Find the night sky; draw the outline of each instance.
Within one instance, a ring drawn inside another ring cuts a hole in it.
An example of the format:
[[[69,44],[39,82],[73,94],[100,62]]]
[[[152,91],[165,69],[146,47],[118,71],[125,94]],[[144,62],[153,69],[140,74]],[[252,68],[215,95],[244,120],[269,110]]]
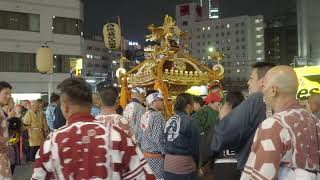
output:
[[[147,33],[146,26],[152,23],[160,25],[166,13],[174,17],[175,15],[175,5],[184,0],[85,0],[85,35],[89,36],[92,35],[102,35],[102,30],[103,26],[107,21],[109,17],[120,16],[124,36],[130,40],[142,41]],[[243,15],[254,15],[263,14],[266,18],[283,14],[289,9],[294,9],[295,4],[295,0],[220,0],[222,16],[225,17],[229,17]]]

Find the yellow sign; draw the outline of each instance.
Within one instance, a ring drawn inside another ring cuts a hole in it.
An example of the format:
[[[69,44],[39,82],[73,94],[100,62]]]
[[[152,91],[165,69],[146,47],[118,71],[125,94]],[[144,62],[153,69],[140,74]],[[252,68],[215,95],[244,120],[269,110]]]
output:
[[[70,73],[75,73],[76,77],[77,76],[81,75],[81,71],[83,67],[81,66],[83,66],[82,62],[82,58],[78,59],[70,59]]]
[[[308,98],[311,95],[315,93],[320,93],[320,66],[311,66],[307,67],[295,68],[296,73],[298,77],[299,82],[299,86],[297,96],[298,99],[304,100]]]

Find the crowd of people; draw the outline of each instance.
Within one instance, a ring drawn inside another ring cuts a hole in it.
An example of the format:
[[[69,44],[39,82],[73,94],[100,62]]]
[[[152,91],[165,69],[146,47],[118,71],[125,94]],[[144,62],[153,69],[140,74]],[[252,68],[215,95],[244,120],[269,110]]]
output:
[[[172,117],[166,118],[164,114],[164,106],[162,92],[155,90],[147,90],[142,87],[135,87],[131,89],[130,103],[122,109],[119,105],[119,95],[118,88],[110,86],[99,89],[97,93],[92,93],[91,88],[84,79],[75,77],[64,80],[58,85],[59,94],[52,94],[48,105],[42,100],[25,101],[21,104],[16,104],[11,97],[12,86],[6,82],[0,82],[0,179],[11,179],[16,165],[24,161],[31,161],[33,166],[32,179],[163,179],[167,180],[224,179],[296,179],[315,180],[320,177],[320,123],[319,119],[320,109],[320,94],[312,94],[304,104],[297,99],[298,80],[293,68],[286,66],[276,66],[272,63],[258,62],[252,66],[252,70],[248,83],[249,96],[245,98],[241,92],[233,91],[224,93],[220,83],[214,82],[208,86],[208,94],[204,97],[183,93],[176,96],[172,102],[174,113]]]

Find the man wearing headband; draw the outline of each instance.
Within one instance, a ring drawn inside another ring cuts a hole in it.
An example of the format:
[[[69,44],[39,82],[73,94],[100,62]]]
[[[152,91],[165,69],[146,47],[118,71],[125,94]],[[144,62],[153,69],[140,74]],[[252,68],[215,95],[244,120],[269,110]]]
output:
[[[164,179],[164,161],[163,157],[165,153],[165,149],[164,145],[165,141],[164,131],[165,123],[165,118],[161,112],[164,108],[163,97],[160,92],[155,91],[151,91],[148,96],[147,94],[146,101],[148,109],[143,115],[140,122],[140,126],[138,134],[138,138],[141,145],[141,149],[156,177],[156,179]]]
[[[140,123],[141,116],[146,112],[145,108],[143,105],[143,104],[145,100],[145,96],[146,92],[144,88],[138,87],[136,87],[131,89],[131,95],[132,99],[131,101],[126,107],[123,113],[123,115],[129,122],[130,128],[133,135],[132,137],[135,142],[137,142],[137,134],[138,126]]]

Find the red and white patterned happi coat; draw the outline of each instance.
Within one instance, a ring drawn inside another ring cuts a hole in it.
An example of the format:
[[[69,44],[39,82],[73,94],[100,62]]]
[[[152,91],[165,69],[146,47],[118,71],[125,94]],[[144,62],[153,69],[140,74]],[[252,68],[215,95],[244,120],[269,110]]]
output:
[[[97,116],[96,115],[96,119],[100,122],[105,125],[109,123],[120,128],[121,129],[131,138],[132,136],[132,134],[128,120],[122,116],[117,114],[111,114],[107,115],[105,114],[101,114]]]
[[[71,179],[79,180],[86,179],[104,179],[108,180],[127,179],[151,180],[155,179],[152,171],[143,156],[141,152],[127,135],[119,128],[110,124],[104,125],[98,122],[89,114],[74,114],[68,121],[67,125],[61,128],[56,132],[50,134],[48,138],[41,147],[36,157],[32,179],[60,179],[58,180]]]
[[[285,176],[296,176],[298,171],[294,170],[304,171],[306,173],[319,171],[320,127],[320,123],[318,119],[310,113],[303,109],[297,106],[295,106],[275,114],[271,117],[262,122],[256,132],[251,149],[251,151],[241,178],[241,180],[252,179],[281,179]],[[289,170],[286,172],[281,170],[284,169]],[[311,173],[314,177],[317,176],[313,173]]]
[[[9,138],[8,131],[7,120],[4,115],[3,111],[0,107],[0,179],[3,180],[10,180],[12,177],[10,166],[9,155]]]

